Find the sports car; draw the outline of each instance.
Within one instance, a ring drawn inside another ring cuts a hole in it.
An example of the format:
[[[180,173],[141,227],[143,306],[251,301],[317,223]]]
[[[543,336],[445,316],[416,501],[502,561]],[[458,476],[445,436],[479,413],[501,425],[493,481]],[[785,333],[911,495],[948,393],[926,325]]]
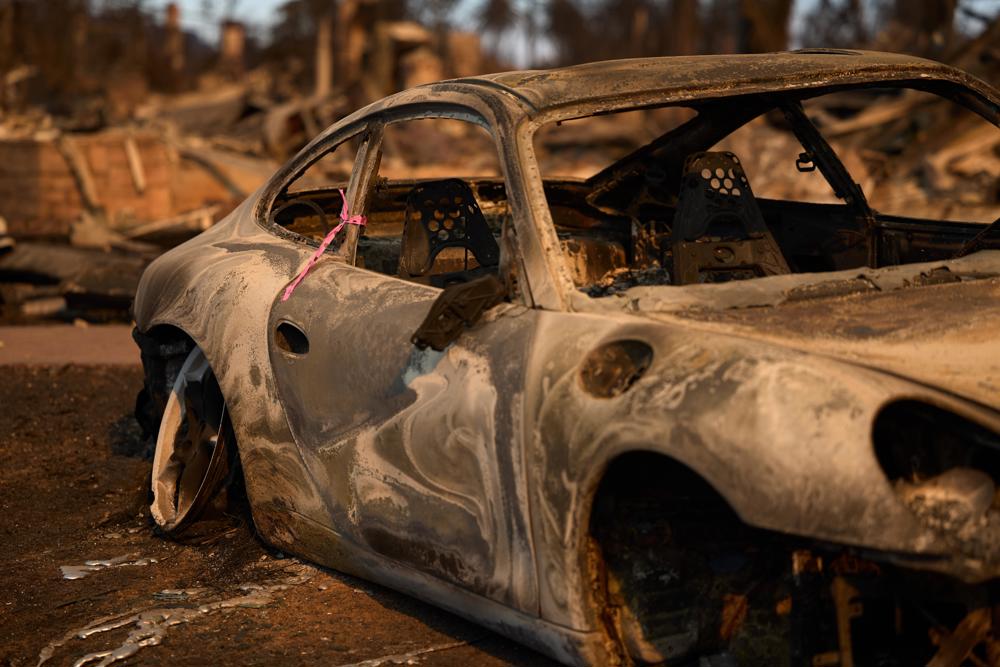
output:
[[[136,413],[154,443],[151,514],[161,532],[179,537],[239,479],[261,538],[276,548],[429,601],[568,664],[836,665],[995,664],[1000,537],[1000,210],[989,210],[997,176],[967,180],[980,205],[929,207],[868,192],[833,138],[873,98],[954,107],[956,133],[969,119],[998,129],[1000,93],[970,75],[939,63],[887,53],[816,49],[776,54],[651,58],[443,81],[398,93],[351,114],[321,133],[226,219],[150,264],[134,302],[135,332],[146,374]],[[744,129],[781,133],[788,159],[763,169],[754,144],[734,140]],[[920,105],[892,124],[919,144]],[[872,146],[883,162],[909,158],[910,145]],[[795,181],[799,196],[772,195],[773,183]],[[645,131],[642,145],[623,144],[621,129]],[[434,134],[435,121],[460,128]]]

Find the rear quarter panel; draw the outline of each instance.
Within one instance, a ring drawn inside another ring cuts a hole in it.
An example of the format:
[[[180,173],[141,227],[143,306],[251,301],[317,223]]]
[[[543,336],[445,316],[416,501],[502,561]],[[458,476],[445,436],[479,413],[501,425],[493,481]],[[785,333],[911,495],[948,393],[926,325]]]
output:
[[[289,511],[326,524],[325,511],[291,435],[277,392],[268,355],[268,317],[273,301],[314,249],[270,234],[257,225],[252,216],[258,195],[254,195],[208,231],[168,252],[152,263],[141,279],[134,308],[137,327],[145,333],[160,325],[171,325],[185,331],[204,352],[218,378],[236,433],[248,493],[257,527],[271,544],[286,545],[295,543],[294,524],[289,521]]]

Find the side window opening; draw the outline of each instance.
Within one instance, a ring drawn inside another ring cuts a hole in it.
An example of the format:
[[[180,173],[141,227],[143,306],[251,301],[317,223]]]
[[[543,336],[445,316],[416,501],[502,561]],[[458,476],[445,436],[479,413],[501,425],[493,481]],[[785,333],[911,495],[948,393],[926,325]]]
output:
[[[348,138],[324,153],[286,186],[272,205],[268,216],[271,223],[289,231],[314,240],[321,240],[338,222],[343,203],[339,190],[347,190],[356,158],[362,144],[364,133],[359,133]]]
[[[657,162],[653,155],[638,153],[697,117],[697,111],[684,107],[668,107],[657,109],[628,111],[564,121],[543,126],[534,134],[534,151],[542,176],[547,201],[565,261],[576,286],[593,295],[600,295],[619,278],[626,276],[654,281],[664,271],[657,245],[668,238],[676,201],[676,187],[666,169],[659,166],[647,170],[645,165]],[[643,167],[615,172],[613,167],[633,162]]]
[[[419,118],[388,123],[383,130],[382,154],[378,181],[369,211],[368,222],[359,241],[357,264],[367,269],[415,282],[442,287],[499,272],[500,256],[499,238],[508,212],[505,189],[495,142],[485,129],[472,122],[451,118]]]

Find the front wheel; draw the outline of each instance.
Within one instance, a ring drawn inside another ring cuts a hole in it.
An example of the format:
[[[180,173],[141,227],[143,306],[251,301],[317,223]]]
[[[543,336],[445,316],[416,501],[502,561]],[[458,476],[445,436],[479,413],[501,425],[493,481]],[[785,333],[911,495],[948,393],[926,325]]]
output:
[[[160,424],[156,441],[151,477],[152,503],[150,509],[157,526],[168,536],[176,537],[185,531],[200,516],[222,488],[232,466],[231,457],[235,449],[235,440],[221,389],[202,351],[196,346],[187,356],[170,391]]]

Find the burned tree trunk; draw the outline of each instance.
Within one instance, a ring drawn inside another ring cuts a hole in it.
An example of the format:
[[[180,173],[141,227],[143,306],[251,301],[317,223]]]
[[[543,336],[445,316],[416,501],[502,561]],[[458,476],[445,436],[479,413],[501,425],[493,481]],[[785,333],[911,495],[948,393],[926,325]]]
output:
[[[699,53],[700,43],[700,35],[699,4],[697,0],[675,0],[672,4],[672,35],[671,53],[678,55],[692,55]]]
[[[943,52],[950,47],[954,34],[953,27],[955,14],[957,7],[957,0],[925,0],[916,3],[908,0],[896,0],[893,13],[894,22],[905,30],[904,45],[909,51],[929,55]]]
[[[787,50],[789,31],[789,22],[794,0],[740,0],[740,51],[749,53]]]
[[[325,97],[330,93],[333,75],[333,13],[325,13],[317,18],[316,27],[315,71],[314,92],[315,96],[319,98]]]

